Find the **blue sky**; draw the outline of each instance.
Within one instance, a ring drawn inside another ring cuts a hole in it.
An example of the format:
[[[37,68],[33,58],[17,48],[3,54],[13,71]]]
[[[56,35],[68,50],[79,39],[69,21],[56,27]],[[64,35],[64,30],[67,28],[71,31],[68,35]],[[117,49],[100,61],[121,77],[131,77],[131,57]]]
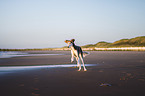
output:
[[[79,45],[94,44],[100,41],[114,42],[120,39],[127,38],[131,38],[139,36],[145,36],[145,0],[0,0],[0,48],[44,48],[61,47],[66,46],[63,40],[75,38],[76,40],[76,44]]]

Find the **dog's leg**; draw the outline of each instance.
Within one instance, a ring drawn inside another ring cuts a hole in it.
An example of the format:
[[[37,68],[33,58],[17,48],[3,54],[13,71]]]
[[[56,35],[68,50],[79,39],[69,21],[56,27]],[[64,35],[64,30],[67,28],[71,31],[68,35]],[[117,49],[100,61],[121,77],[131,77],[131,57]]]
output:
[[[88,71],[87,70],[84,63],[83,57],[80,53],[80,57],[83,65],[84,71]]]
[[[78,69],[79,72],[81,70],[81,66],[80,59],[78,56],[78,60],[77,63],[79,67],[79,71]]]
[[[80,63],[79,62],[81,61],[78,61],[78,57],[76,57],[77,65],[78,68]]]
[[[74,54],[72,50],[71,51],[71,56],[72,54],[71,61],[72,63],[74,60]]]

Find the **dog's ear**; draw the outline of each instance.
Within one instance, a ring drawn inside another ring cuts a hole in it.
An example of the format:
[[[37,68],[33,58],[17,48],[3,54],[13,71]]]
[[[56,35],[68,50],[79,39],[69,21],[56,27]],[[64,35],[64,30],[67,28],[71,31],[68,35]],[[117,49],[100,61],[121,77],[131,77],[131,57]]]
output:
[[[69,41],[70,40],[65,40],[65,43],[68,43]]]
[[[74,43],[75,39],[71,39],[70,42]]]

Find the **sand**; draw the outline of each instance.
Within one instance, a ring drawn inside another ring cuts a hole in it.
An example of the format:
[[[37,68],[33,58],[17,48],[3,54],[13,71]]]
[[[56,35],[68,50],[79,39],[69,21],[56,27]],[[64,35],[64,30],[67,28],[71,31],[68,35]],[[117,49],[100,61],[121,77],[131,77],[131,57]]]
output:
[[[87,67],[88,71],[86,72],[82,71],[78,72],[76,67],[49,68],[43,68],[28,70],[24,70],[12,72],[4,74],[0,74],[0,96],[141,96],[145,95],[145,52],[127,51],[90,51],[90,55],[84,58],[86,64],[99,64],[96,66],[89,66]],[[6,58],[0,59],[0,66],[15,66],[15,65],[19,66],[36,65],[42,65],[65,64],[71,64],[73,63],[70,63],[70,51],[30,51],[28,52],[32,54],[36,53],[39,54],[44,53],[63,54],[65,55],[45,56],[36,56],[20,57]],[[107,85],[102,86],[104,84],[108,84],[112,86],[105,86]]]

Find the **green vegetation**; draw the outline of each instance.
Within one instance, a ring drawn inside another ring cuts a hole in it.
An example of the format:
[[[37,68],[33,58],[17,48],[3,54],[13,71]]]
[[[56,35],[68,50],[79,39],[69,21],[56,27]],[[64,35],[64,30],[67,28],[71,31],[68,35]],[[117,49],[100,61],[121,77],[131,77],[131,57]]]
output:
[[[95,44],[91,44],[83,46],[81,47],[86,48],[93,48],[94,47],[103,48],[118,47],[145,47],[145,36],[140,36],[142,37],[138,37],[129,39],[123,39],[113,42],[115,43],[110,43],[102,41]]]
[[[99,42],[93,45],[94,44],[88,44],[90,45],[81,46],[84,48],[97,47],[105,47],[109,45],[110,44],[112,44],[104,41],[100,41],[102,42]]]

